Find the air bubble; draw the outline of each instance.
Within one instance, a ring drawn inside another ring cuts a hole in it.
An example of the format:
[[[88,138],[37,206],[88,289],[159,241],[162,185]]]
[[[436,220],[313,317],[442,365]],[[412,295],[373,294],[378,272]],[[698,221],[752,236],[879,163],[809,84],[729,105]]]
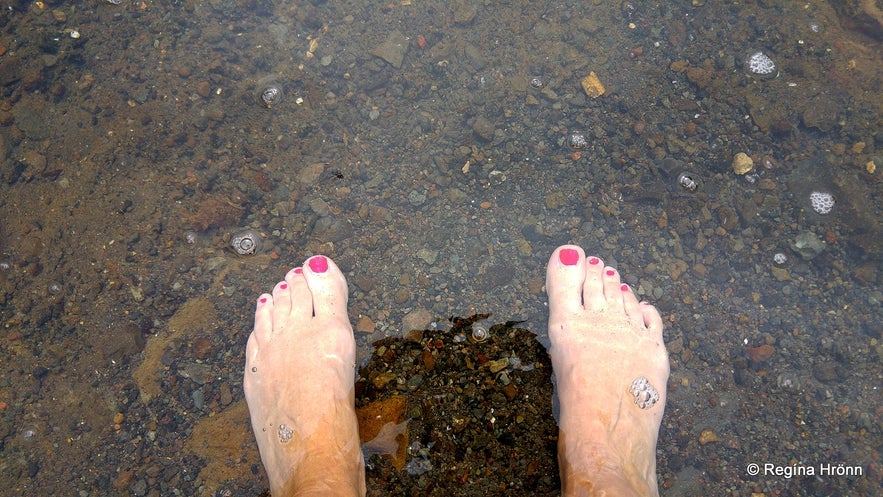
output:
[[[257,371],[257,367],[252,367],[251,370],[252,373],[256,373]]]
[[[288,427],[284,424],[280,424],[278,430],[278,434],[280,442],[284,444],[288,442],[292,437],[293,433],[292,429]]]
[[[642,409],[650,409],[659,399],[659,393],[646,377],[640,376],[632,382],[629,392],[635,397],[635,404]]]

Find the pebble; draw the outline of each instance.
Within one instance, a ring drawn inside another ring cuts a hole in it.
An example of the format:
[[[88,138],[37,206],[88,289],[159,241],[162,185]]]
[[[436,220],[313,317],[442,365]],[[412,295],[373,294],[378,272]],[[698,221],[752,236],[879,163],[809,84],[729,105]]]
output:
[[[402,330],[416,330],[414,329],[422,330],[428,327],[429,324],[432,319],[432,315],[428,310],[421,308],[416,308],[402,318]]]
[[[196,93],[205,98],[211,96],[212,91],[211,84],[207,81],[200,81],[196,86]]]
[[[594,71],[592,71],[581,80],[581,85],[586,95],[592,98],[598,98],[607,91]]]
[[[375,329],[376,325],[374,321],[370,317],[363,315],[357,320],[356,324],[355,331],[359,333],[373,333]]]
[[[720,442],[720,439],[713,430],[709,429],[703,429],[700,434],[699,439],[700,444],[703,445],[714,442]]]
[[[139,479],[132,487],[132,492],[135,496],[140,497],[146,495],[147,491],[147,482],[143,479]]]
[[[753,159],[743,152],[738,152],[734,157],[731,166],[734,172],[738,175],[742,175],[746,174],[754,169],[754,164]]]
[[[746,353],[749,360],[753,363],[758,363],[767,361],[775,354],[776,350],[772,345],[765,344],[755,347],[746,347]]]
[[[401,68],[408,45],[408,40],[402,33],[397,30],[393,30],[382,43],[371,49],[370,53],[384,60],[395,68]]]
[[[475,120],[472,129],[477,138],[486,142],[492,141],[494,136],[495,130],[494,124],[483,116],[478,116]]]

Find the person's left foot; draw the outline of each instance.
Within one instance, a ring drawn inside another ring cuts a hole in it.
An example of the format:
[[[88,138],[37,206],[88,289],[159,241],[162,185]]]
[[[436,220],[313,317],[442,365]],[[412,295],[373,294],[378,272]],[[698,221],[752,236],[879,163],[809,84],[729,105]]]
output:
[[[364,467],[354,406],[355,341],[347,313],[347,286],[343,274],[331,260],[323,256],[313,256],[302,267],[291,270],[270,294],[263,294],[258,298],[254,329],[247,343],[244,389],[253,428],[273,497],[296,495],[364,495],[366,491]]]

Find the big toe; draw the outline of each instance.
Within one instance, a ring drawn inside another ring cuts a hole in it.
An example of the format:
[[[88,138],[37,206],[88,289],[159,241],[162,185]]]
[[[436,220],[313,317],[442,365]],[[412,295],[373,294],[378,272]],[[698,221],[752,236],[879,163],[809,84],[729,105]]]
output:
[[[556,316],[570,315],[579,312],[583,307],[582,294],[583,286],[586,276],[586,260],[584,252],[580,247],[573,245],[564,245],[554,250],[547,265],[546,288],[549,300],[550,314]]]
[[[348,321],[347,310],[348,289],[345,277],[337,265],[329,257],[318,255],[308,259],[303,266],[303,273],[312,297],[313,315],[317,317],[334,318],[341,318]]]

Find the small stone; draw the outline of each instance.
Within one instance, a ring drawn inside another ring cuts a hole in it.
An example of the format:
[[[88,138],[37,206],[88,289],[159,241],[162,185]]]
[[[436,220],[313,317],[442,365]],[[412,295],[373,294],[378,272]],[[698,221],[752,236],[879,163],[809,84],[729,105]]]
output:
[[[605,88],[594,71],[591,71],[588,75],[581,80],[582,87],[587,96],[594,98],[598,98],[606,92]]]
[[[481,140],[488,142],[492,141],[494,136],[495,130],[494,124],[483,116],[477,116],[473,125],[473,133]]]
[[[423,330],[427,328],[432,318],[431,314],[427,309],[418,308],[405,315],[402,319],[402,330],[407,331],[418,329]]]
[[[714,442],[720,442],[720,439],[713,430],[709,429],[705,429],[700,432],[699,441],[701,445],[703,445]]]
[[[210,97],[212,92],[211,85],[208,81],[200,81],[196,86],[196,93],[205,98]]]
[[[498,372],[508,367],[509,365],[509,359],[506,357],[505,357],[492,361],[487,362],[485,365],[492,373]]]
[[[370,317],[363,315],[358,320],[356,324],[355,331],[359,333],[372,333],[375,329],[375,323]]]
[[[225,407],[232,402],[233,398],[232,392],[228,382],[224,382],[220,384],[219,388],[220,404]]]
[[[401,68],[408,45],[408,40],[402,33],[397,30],[393,30],[384,42],[372,49],[370,53],[384,60],[396,68]]]
[[[790,273],[786,268],[775,267],[771,267],[770,270],[774,278],[778,281],[782,282],[791,280]]]
[[[754,164],[752,159],[748,155],[743,152],[738,152],[734,157],[732,163],[732,168],[734,172],[738,175],[742,175],[746,174],[750,172],[754,169]]]
[[[766,344],[755,347],[747,347],[746,351],[749,361],[756,363],[764,362],[770,359],[774,354],[776,350],[772,345]]]
[[[202,360],[206,358],[210,354],[212,347],[212,343],[210,338],[206,336],[201,336],[194,339],[192,347],[193,348],[194,356],[198,359]]]
[[[116,424],[120,424],[123,422],[124,418],[124,414],[119,412],[118,412],[114,415],[113,419],[113,423]]]

